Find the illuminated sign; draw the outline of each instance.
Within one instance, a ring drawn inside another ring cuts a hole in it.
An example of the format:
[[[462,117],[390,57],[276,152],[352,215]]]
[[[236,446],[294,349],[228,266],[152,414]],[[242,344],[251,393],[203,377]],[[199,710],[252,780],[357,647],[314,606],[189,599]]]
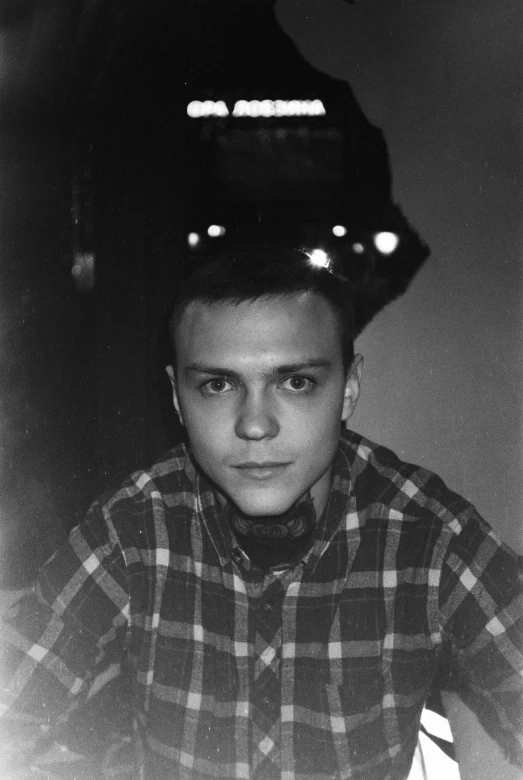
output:
[[[232,113],[233,117],[283,117],[306,116],[324,116],[326,112],[323,102],[317,98],[313,100],[239,100],[235,102]],[[199,101],[194,100],[187,105],[187,113],[190,118],[223,117],[229,116],[229,110],[224,100],[213,101],[211,100]]]
[[[249,100],[251,101],[242,100],[236,101],[233,111],[233,116],[237,117],[241,117],[245,116],[250,117],[313,116],[319,116],[327,114],[321,100],[317,99],[315,100]]]
[[[217,101],[207,100],[205,101],[193,101],[187,105],[187,113],[189,117],[193,118],[210,117],[208,116],[222,117],[230,115],[226,104],[223,100]]]

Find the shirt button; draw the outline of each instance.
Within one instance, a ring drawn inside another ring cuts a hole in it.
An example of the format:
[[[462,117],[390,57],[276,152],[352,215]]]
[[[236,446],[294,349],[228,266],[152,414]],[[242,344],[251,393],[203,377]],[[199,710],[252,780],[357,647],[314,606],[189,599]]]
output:
[[[274,608],[275,604],[273,599],[270,599],[264,603],[264,607],[263,607],[266,612],[272,612]]]

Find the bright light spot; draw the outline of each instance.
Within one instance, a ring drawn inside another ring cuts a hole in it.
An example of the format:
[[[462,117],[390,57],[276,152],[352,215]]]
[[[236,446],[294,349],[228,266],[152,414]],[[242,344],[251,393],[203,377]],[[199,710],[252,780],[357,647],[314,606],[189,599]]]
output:
[[[359,242],[357,242],[352,245],[352,250],[357,254],[362,254],[365,250],[365,248],[363,244]]]
[[[452,733],[450,727],[449,721],[444,717],[435,712],[428,709],[423,709],[421,720],[422,724],[427,730],[432,735],[452,743],[453,739]]]
[[[451,780],[460,780],[460,774],[457,763],[452,760],[427,736],[424,733],[420,732],[413,762],[410,772],[408,776],[408,780],[425,780],[428,778]],[[427,710],[423,710],[422,721],[427,728]],[[448,725],[446,730],[448,735]]]
[[[190,232],[187,237],[187,241],[188,245],[192,247],[196,247],[200,242],[200,237],[198,233]]]
[[[224,235],[225,233],[225,227],[224,227],[220,225],[210,225],[208,228],[207,232],[209,236],[213,238],[216,237],[220,237]]]
[[[337,225],[332,228],[332,233],[337,237],[342,237],[346,235],[347,234],[347,230],[344,226],[340,225]]]
[[[386,231],[377,233],[374,237],[374,243],[379,252],[386,255],[393,253],[399,244],[399,238],[397,234]]]
[[[311,264],[316,267],[329,268],[331,263],[330,259],[325,251],[319,249],[315,249],[308,253],[307,253]]]

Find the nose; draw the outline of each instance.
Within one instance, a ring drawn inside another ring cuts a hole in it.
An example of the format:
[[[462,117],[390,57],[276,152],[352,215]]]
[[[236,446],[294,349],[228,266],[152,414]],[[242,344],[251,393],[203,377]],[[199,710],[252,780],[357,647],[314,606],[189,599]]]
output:
[[[238,414],[235,426],[235,431],[237,436],[242,439],[251,440],[262,440],[266,438],[273,438],[279,433],[279,424],[269,399],[265,397],[262,393],[247,393],[242,402]]]

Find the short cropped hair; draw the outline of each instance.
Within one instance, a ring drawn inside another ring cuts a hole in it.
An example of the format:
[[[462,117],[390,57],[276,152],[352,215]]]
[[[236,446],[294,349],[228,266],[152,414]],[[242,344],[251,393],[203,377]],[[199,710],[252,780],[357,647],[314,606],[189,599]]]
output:
[[[344,277],[326,268],[313,265],[306,251],[270,245],[253,245],[225,251],[201,265],[188,277],[175,296],[169,319],[169,332],[173,356],[175,352],[175,335],[184,313],[191,303],[198,302],[203,304],[228,303],[235,305],[248,301],[254,301],[264,297],[293,296],[303,293],[312,293],[320,295],[330,304],[337,319],[340,331],[343,366],[347,373],[354,357],[354,308],[350,284]]]

